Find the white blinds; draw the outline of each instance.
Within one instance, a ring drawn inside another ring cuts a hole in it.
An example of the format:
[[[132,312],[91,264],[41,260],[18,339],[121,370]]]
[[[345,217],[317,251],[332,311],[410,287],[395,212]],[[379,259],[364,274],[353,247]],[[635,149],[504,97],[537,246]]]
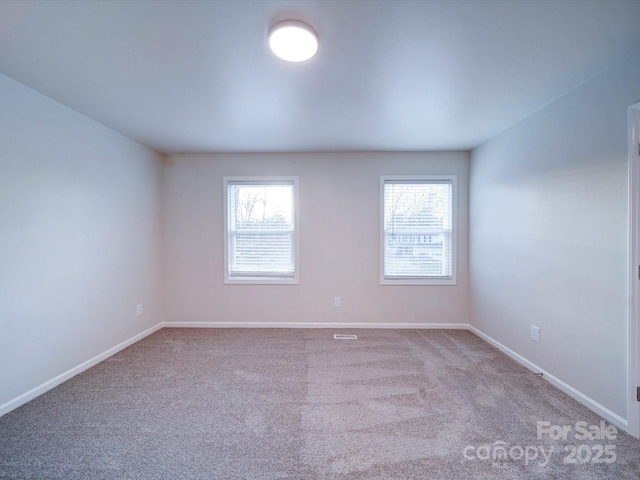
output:
[[[452,180],[427,180],[423,181],[411,180],[384,180],[384,278],[452,278]]]
[[[276,276],[293,277],[295,273],[294,196],[294,182],[259,183],[255,182],[229,182],[227,186],[228,204],[228,214],[229,276]]]

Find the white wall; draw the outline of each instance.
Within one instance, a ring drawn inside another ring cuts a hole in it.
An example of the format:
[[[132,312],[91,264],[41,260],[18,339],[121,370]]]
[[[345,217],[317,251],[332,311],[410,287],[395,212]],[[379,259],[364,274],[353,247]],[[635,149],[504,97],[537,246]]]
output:
[[[627,304],[628,238],[627,107],[640,99],[640,57],[637,53],[584,84],[471,153],[470,219],[471,307],[472,325],[620,416],[626,418],[627,383]],[[540,344],[530,341],[530,327],[533,323],[541,328]]]
[[[389,153],[176,155],[169,159],[165,168],[166,222],[165,321],[175,322],[410,323],[468,323],[468,152],[444,153]],[[384,174],[434,174],[458,175],[458,286],[379,286],[379,175]],[[297,175],[299,179],[300,235],[300,285],[223,285],[223,179],[225,175]],[[342,308],[333,308],[333,296],[342,297]]]
[[[93,121],[5,77],[0,77],[0,406],[160,322],[160,218],[161,156]],[[144,316],[136,318],[135,305],[144,304]]]

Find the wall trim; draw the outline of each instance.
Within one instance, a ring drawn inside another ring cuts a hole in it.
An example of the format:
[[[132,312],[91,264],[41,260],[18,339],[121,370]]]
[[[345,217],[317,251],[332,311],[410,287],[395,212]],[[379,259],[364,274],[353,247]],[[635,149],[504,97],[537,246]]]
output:
[[[94,357],[49,380],[38,386],[1,405],[0,406],[0,417],[52,389],[69,379],[87,370],[147,336],[161,329],[161,323],[140,333]]]
[[[437,329],[468,330],[495,347],[531,371],[544,373],[543,378],[551,384],[617,427],[627,431],[628,421],[571,386],[536,365],[470,324],[462,323],[312,323],[274,322],[162,322],[144,331],[94,357],[15,398],[5,403],[0,406],[0,417],[61,384],[65,381],[85,371],[131,345],[163,328],[255,328],[332,329],[336,330],[365,329]]]
[[[627,431],[627,420],[618,415],[597,402],[573,387],[546,371],[542,369],[532,362],[499,342],[475,327],[470,325],[469,330],[476,335],[509,356],[528,369],[537,373],[543,373],[543,379],[547,381],[566,394],[605,419],[617,427]]]
[[[640,406],[637,400],[637,393],[636,389],[640,384],[640,369],[638,365],[640,361],[640,285],[638,281],[638,271],[640,263],[640,211],[638,204],[640,197],[640,153],[638,149],[640,145],[640,102],[628,107],[628,177],[629,238],[628,251],[629,257],[628,312],[627,327],[628,349],[627,353],[628,369],[628,385],[627,410],[628,432],[636,438],[640,438]]]
[[[451,329],[468,330],[471,325],[464,323],[366,323],[315,323],[271,322],[164,322],[159,325],[168,328],[281,328],[304,329],[335,329],[339,330],[352,329]]]

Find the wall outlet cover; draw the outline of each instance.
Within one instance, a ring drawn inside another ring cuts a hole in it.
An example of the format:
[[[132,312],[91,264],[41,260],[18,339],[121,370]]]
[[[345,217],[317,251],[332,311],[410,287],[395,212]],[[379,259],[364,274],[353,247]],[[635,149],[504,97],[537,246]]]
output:
[[[539,343],[540,341],[540,331],[539,327],[532,325],[531,328],[531,339],[534,341]]]

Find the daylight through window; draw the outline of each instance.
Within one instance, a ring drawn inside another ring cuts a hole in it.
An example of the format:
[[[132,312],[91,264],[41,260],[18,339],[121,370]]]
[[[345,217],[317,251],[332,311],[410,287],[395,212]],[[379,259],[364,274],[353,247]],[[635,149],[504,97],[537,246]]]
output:
[[[382,283],[417,283],[450,284],[455,282],[454,267],[455,240],[454,229],[454,203],[455,177],[439,177],[435,178],[422,176],[401,178],[383,177],[381,181],[383,200],[383,234]]]
[[[268,280],[285,283],[292,283],[296,276],[295,179],[283,180],[226,180],[227,208],[227,265],[226,280],[234,281]]]

